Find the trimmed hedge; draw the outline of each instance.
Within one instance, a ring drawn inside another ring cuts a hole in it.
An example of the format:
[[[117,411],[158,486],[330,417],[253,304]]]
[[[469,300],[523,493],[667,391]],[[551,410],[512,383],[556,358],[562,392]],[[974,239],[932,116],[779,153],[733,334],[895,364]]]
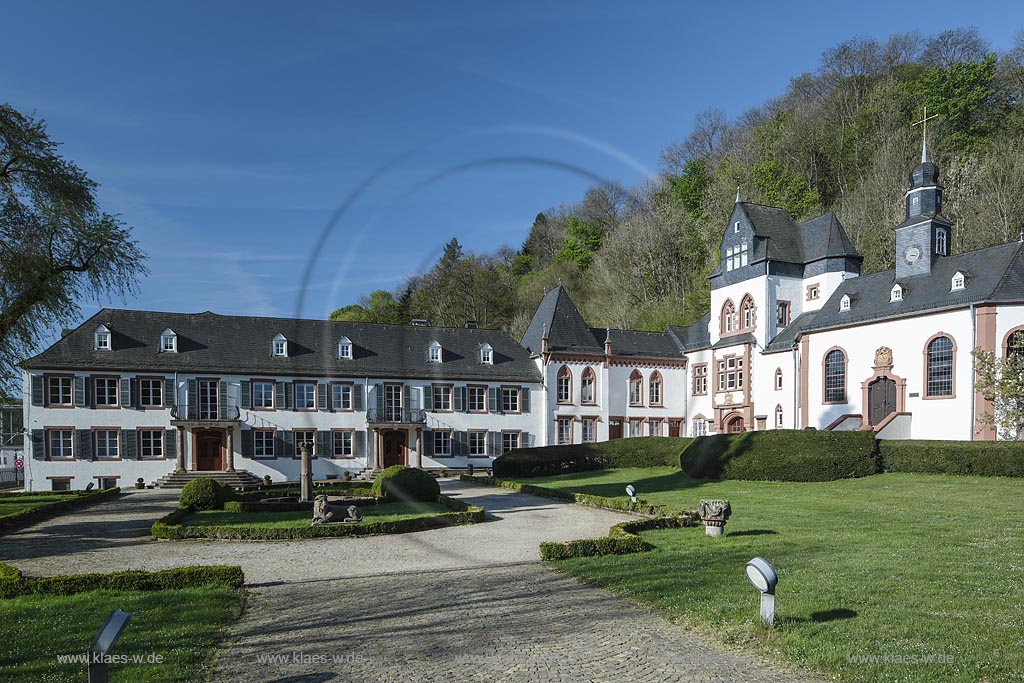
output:
[[[880,472],[879,460],[873,431],[770,430],[735,434],[722,434],[697,438],[681,455],[679,466],[691,478],[793,481],[814,482],[868,476]]]
[[[68,510],[78,507],[114,497],[120,493],[120,488],[107,489],[87,492],[86,491],[66,493],[66,500],[56,501],[36,508],[20,510],[0,517],[0,534],[4,531],[22,527],[50,517],[56,516]],[[1,497],[27,497],[47,495],[52,495],[53,492],[0,493]]]
[[[665,514],[666,510],[665,506],[652,505],[641,499],[634,503],[627,498],[614,498],[573,492],[550,488],[493,477],[481,477],[466,475],[461,475],[460,480],[468,482],[511,489],[522,493],[569,501],[588,506],[606,509],[648,515]]]
[[[277,497],[299,497],[302,490],[293,483],[286,486],[277,486],[242,492],[235,492],[232,500],[245,501],[253,501]],[[333,484],[329,486],[313,486],[313,495],[361,496],[368,497],[372,495],[370,483],[365,481]]]
[[[407,467],[400,465],[393,465],[383,470],[375,479],[371,489],[373,495],[387,498],[390,500],[407,501],[436,502],[440,494],[440,487],[434,476],[421,469]]]
[[[241,567],[217,565],[209,566],[193,566],[157,571],[131,570],[106,574],[85,574],[27,578],[15,567],[0,563],[0,598],[11,598],[19,595],[40,594],[66,596],[100,589],[123,591],[149,591],[190,588],[199,586],[214,585],[238,588],[244,586],[244,575]]]
[[[884,469],[890,472],[950,474],[954,475],[1024,477],[1024,442],[988,441],[883,440],[879,442],[879,450]]]
[[[222,509],[228,498],[228,493],[219,482],[211,478],[203,477],[188,482],[183,486],[179,499],[179,507],[200,510],[209,510]]]
[[[495,477],[526,477],[545,476],[611,468],[637,468],[663,466],[678,466],[680,453],[692,442],[693,438],[658,437],[625,438],[596,443],[517,449],[498,457],[493,463],[492,470]]]
[[[152,525],[151,532],[154,539],[179,540],[199,538],[209,539],[264,540],[287,540],[406,533],[441,527],[480,522],[484,521],[484,510],[441,495],[437,501],[454,511],[421,517],[388,521],[366,521],[356,524],[346,524],[293,527],[189,526],[180,523],[191,513],[192,509],[177,509]]]
[[[259,500],[238,500],[225,502],[222,509],[227,512],[286,512],[312,510],[313,503],[300,501],[284,503],[263,503]],[[345,504],[359,506],[374,505],[378,503],[379,499],[371,496],[351,496],[355,499]]]
[[[695,527],[700,519],[695,512],[690,511],[675,517],[658,517],[650,519],[625,522],[612,526],[607,537],[561,542],[545,542],[540,544],[541,558],[546,561],[562,560],[580,557],[629,554],[649,551],[654,548],[637,534],[643,531],[657,529]]]

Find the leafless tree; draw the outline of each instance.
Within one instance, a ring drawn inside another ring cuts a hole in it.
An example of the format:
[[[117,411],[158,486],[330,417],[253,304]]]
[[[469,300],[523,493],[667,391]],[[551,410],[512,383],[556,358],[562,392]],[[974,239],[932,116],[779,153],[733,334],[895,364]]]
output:
[[[990,44],[982,38],[975,27],[961,27],[944,31],[928,40],[922,56],[922,61],[928,65],[948,68],[956,63],[980,61],[990,50]]]

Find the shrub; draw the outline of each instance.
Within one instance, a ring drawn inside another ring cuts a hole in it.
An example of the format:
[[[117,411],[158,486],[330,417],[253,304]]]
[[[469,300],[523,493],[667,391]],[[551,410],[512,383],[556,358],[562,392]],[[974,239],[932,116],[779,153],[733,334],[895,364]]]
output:
[[[540,544],[540,553],[543,560],[561,560],[579,557],[628,554],[648,551],[654,548],[636,534],[642,531],[655,529],[678,528],[695,526],[698,518],[695,513],[689,512],[677,517],[658,517],[650,519],[625,522],[611,527],[607,537],[563,542],[546,542]]]
[[[131,570],[106,574],[87,574],[26,578],[16,568],[0,563],[0,598],[9,598],[25,594],[69,595],[101,589],[124,591],[149,591],[186,588],[209,585],[214,585],[238,588],[244,586],[244,575],[240,566],[192,566],[151,572],[147,571]]]
[[[680,453],[694,440],[689,438],[661,437],[643,437],[639,438],[619,439],[604,442],[513,450],[497,458],[493,464],[494,475],[500,477],[535,477],[602,469],[667,466],[678,466]]]
[[[934,473],[975,476],[993,476],[1024,477],[1024,442],[897,440],[881,440],[878,446],[884,470],[891,472],[922,473]]]
[[[419,469],[398,465],[394,465],[381,472],[374,481],[372,488],[373,494],[395,500],[433,502],[437,501],[440,494],[440,488],[438,482],[431,474]]]
[[[697,438],[681,455],[680,466],[688,476],[695,478],[713,478],[755,480],[800,481],[829,481],[837,479],[867,476],[879,472],[879,467],[873,432],[849,431],[826,432],[814,430],[770,430],[735,434],[722,434]]]
[[[222,509],[224,504],[228,497],[222,485],[214,479],[203,477],[188,482],[183,488],[179,498],[179,508],[191,508],[197,510],[205,510]]]

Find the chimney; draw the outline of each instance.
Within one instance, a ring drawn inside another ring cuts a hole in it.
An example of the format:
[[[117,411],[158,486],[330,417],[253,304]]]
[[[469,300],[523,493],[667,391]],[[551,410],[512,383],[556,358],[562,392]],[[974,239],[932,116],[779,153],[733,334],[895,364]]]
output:
[[[477,329],[478,325],[476,320],[467,320],[465,323],[465,329]]]

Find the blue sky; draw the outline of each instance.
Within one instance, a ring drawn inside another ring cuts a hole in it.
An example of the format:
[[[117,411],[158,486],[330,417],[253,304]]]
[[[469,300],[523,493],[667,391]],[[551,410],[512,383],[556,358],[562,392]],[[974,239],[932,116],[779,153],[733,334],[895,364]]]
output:
[[[718,2],[520,3],[191,2],[57,3],[7,3],[0,52],[0,99],[43,117],[65,153],[100,183],[103,209],[121,214],[149,255],[151,274],[128,302],[102,302],[158,310],[320,317],[378,288],[391,289],[432,264],[446,241],[455,235],[471,252],[521,244],[538,210],[577,200],[595,177],[635,184],[658,169],[660,149],[687,134],[696,113],[717,105],[731,117],[782,92],[791,78],[815,67],[823,50],[849,37],[915,30],[927,35],[953,26],[974,25],[998,49],[1006,49],[1024,17],[1016,3],[843,3]],[[341,206],[346,208],[312,262],[315,244]],[[84,300],[83,315],[91,315],[99,304]]]

